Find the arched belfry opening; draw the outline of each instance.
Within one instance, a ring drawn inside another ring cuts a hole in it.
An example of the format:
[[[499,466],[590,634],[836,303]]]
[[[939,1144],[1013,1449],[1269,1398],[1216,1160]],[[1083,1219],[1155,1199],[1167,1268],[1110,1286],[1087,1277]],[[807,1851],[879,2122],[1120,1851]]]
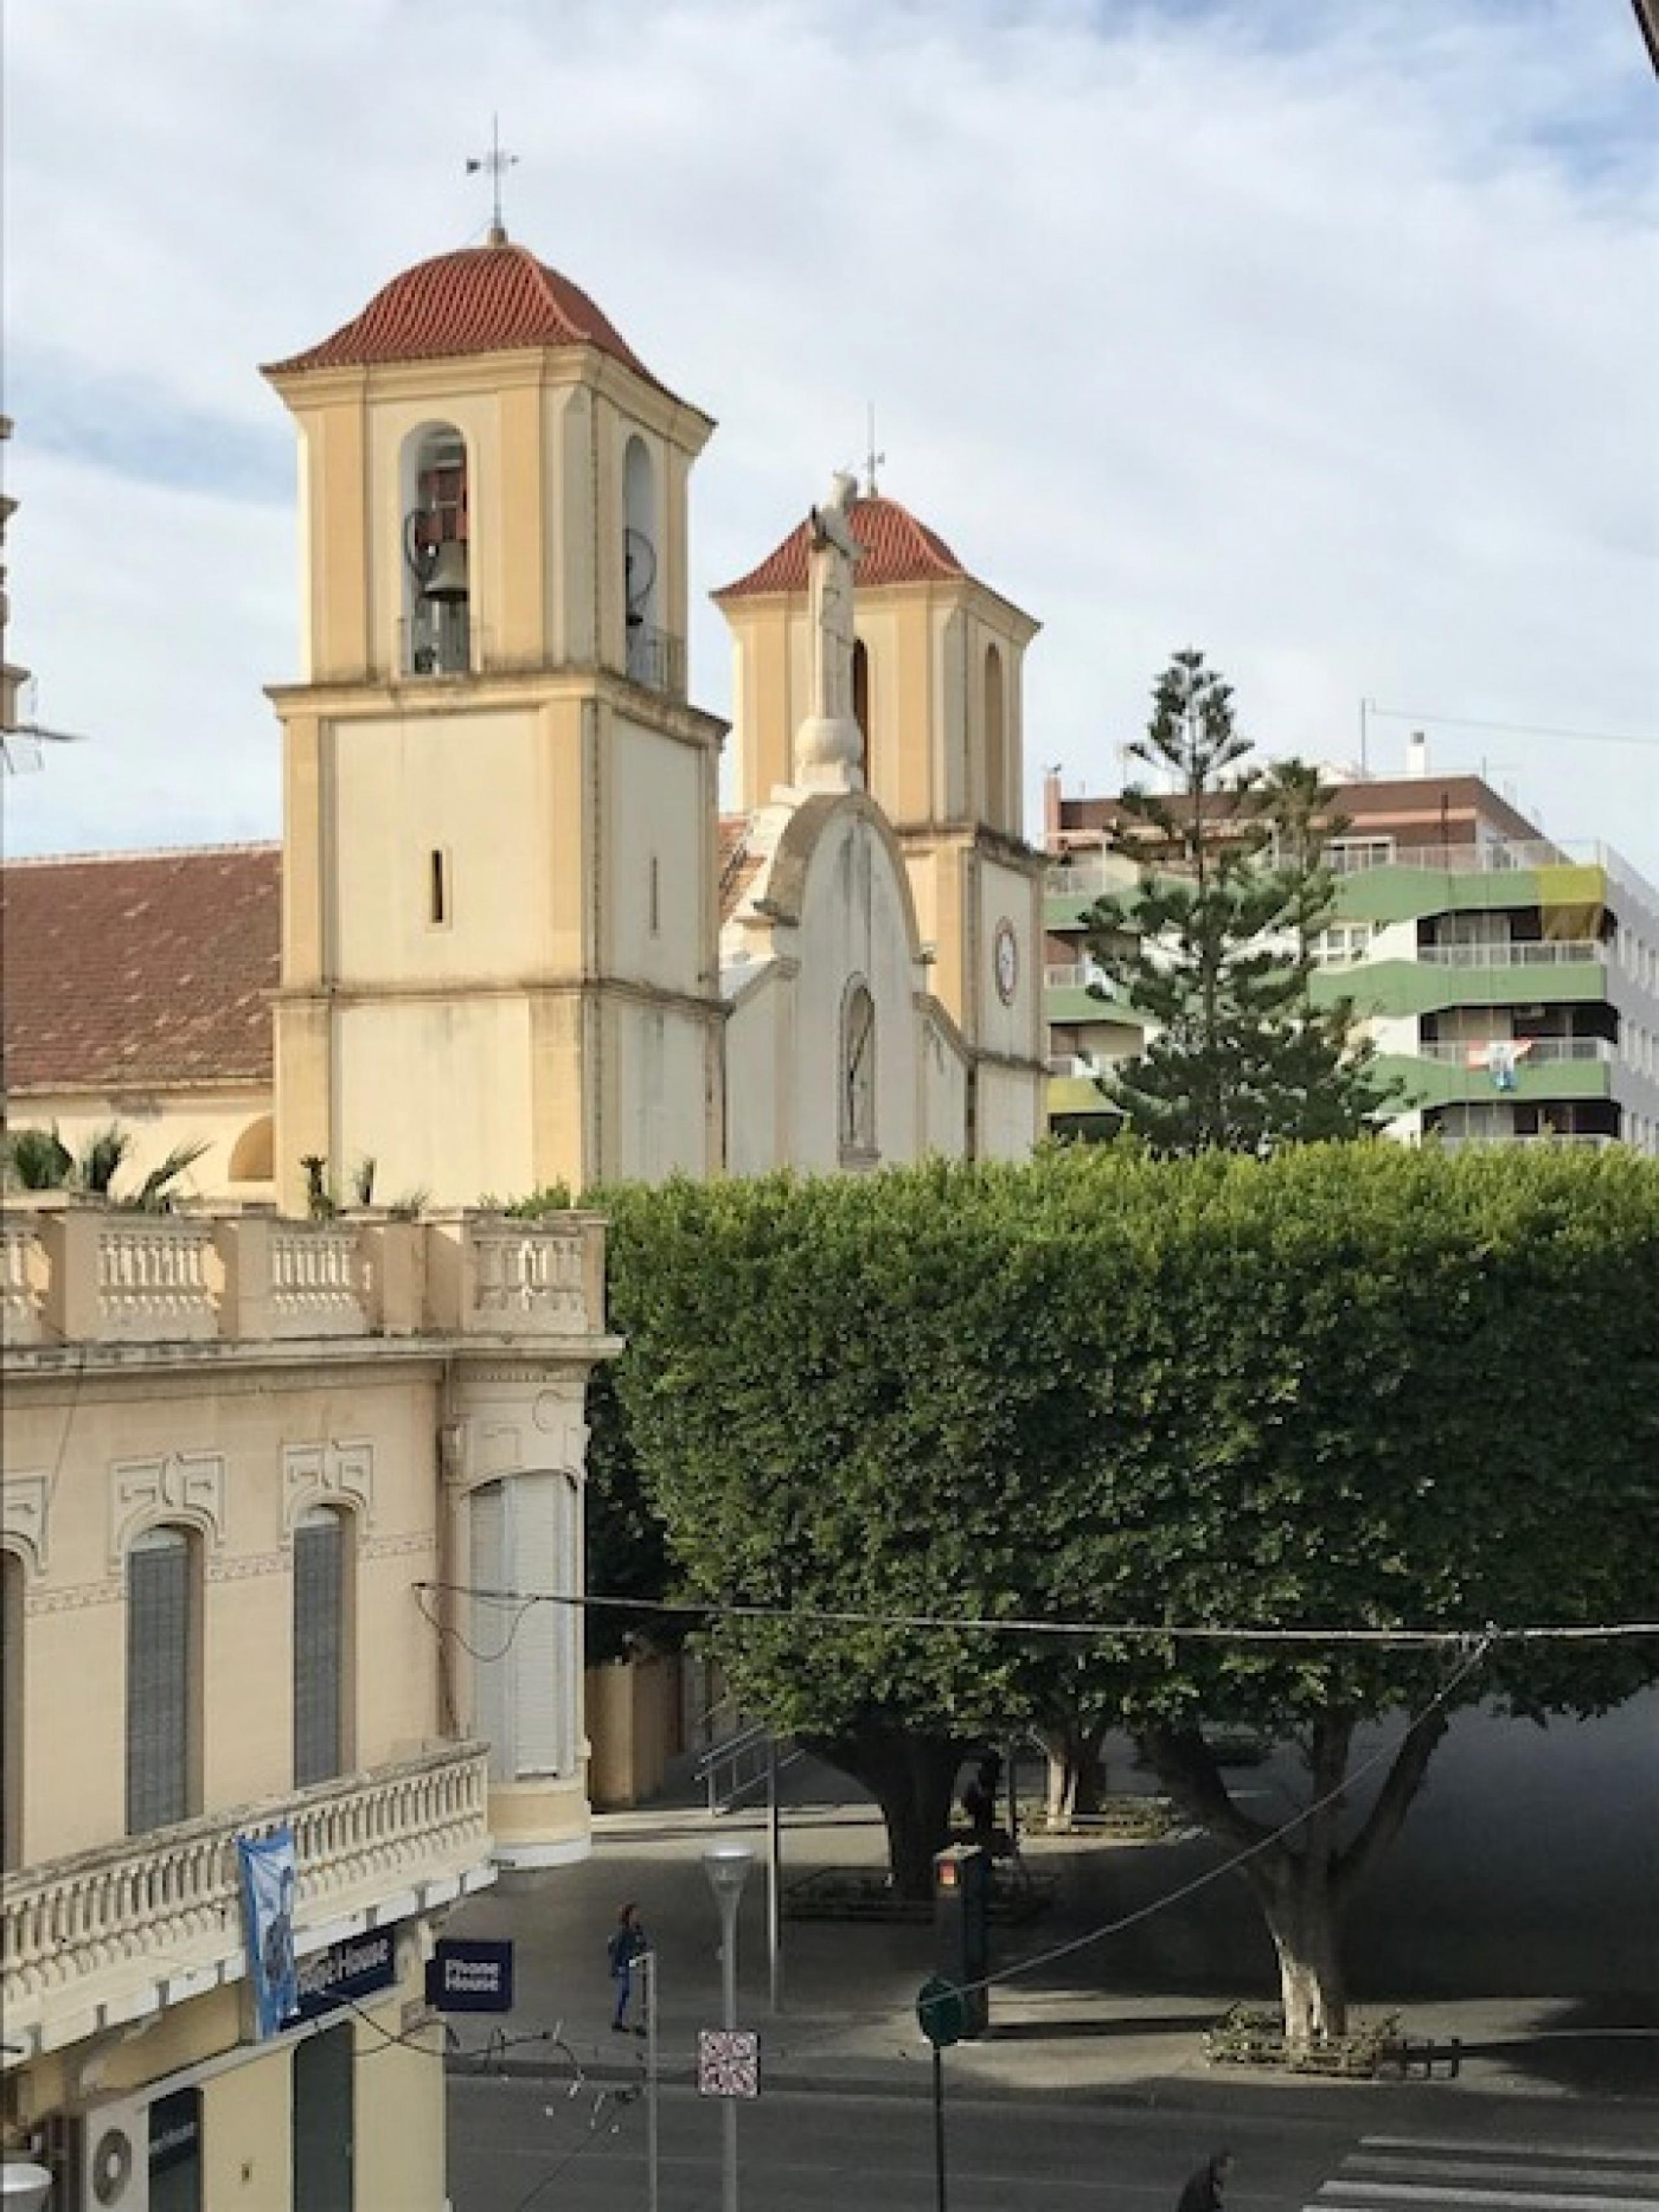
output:
[[[664,661],[664,635],[659,618],[661,553],[655,470],[645,440],[635,434],[628,439],[624,457],[623,556],[626,668],[629,678],[658,690],[668,689]]]
[[[1002,652],[994,642],[987,646],[983,672],[984,691],[983,714],[985,793],[984,814],[987,823],[997,830],[1009,829],[1008,763],[1006,680]]]
[[[853,659],[853,702],[854,712],[862,740],[861,764],[864,788],[867,791],[873,791],[869,655],[866,643],[860,639],[854,641]]]
[[[405,443],[403,458],[404,605],[404,672],[415,675],[462,674],[471,667],[471,574],[468,456],[462,434],[450,424],[433,424],[414,433]]]

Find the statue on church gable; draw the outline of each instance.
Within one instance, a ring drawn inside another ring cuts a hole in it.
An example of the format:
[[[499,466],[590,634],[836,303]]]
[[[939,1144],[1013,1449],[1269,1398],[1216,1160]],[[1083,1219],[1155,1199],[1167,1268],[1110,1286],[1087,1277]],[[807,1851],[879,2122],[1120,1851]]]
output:
[[[850,520],[857,493],[856,478],[844,471],[836,473],[829,501],[811,508],[809,518],[808,591],[809,711],[796,736],[796,772],[799,783],[808,788],[850,791],[860,788],[862,739],[854,710],[854,569],[860,550]]]

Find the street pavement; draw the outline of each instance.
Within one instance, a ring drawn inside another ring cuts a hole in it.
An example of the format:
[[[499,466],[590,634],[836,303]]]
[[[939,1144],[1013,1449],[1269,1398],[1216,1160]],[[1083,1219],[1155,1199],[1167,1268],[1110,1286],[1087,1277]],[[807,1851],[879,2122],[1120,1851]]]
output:
[[[1172,2212],[1183,2179],[1224,2143],[1235,2155],[1227,2212],[1659,2212],[1659,2140],[1625,2122],[1616,2132],[1584,2121],[1560,2137],[1465,2107],[1468,2125],[1402,2131],[1357,2115],[1351,2094],[1337,2094],[1322,2114],[1235,2112],[1220,2125],[1212,2117],[1030,2099],[1016,2106],[946,2094],[946,2179],[951,2212]],[[453,2212],[641,2212],[649,2203],[643,2109],[606,2101],[595,2118],[592,2097],[550,2096],[546,2084],[521,2078],[468,2081],[451,2100],[451,2187]],[[739,2198],[746,2212],[923,2212],[937,2203],[931,2094],[924,2081],[907,2097],[780,2091],[739,2113]],[[678,2090],[662,2099],[659,2166],[659,2212],[714,2212],[721,2203],[720,2119],[714,2105]]]
[[[1201,2032],[1231,2001],[1276,1996],[1273,1956],[1255,1907],[1234,1873],[1189,1888],[1221,1861],[1206,1839],[1188,1834],[1151,1845],[1031,1840],[1028,1863],[1058,1885],[1054,1911],[994,1942],[992,2034],[946,2054],[956,2208],[1030,2203],[1171,2206],[1179,2177],[1225,2136],[1254,2147],[1229,2197],[1230,2212],[1316,2205],[1323,2212],[1397,2212],[1445,2203],[1482,2212],[1659,2212],[1659,1698],[1579,1729],[1544,1731],[1468,1715],[1455,1725],[1422,1802],[1348,1931],[1353,1996],[1363,2014],[1398,2011],[1408,2032],[1462,2045],[1455,2081],[1345,2084],[1208,2065]],[[454,1915],[448,1933],[514,1939],[518,2003],[504,2021],[458,2019],[452,2074],[452,2194],[457,2212],[513,2212],[524,2191],[547,2185],[535,2204],[642,2205],[642,2050],[611,2032],[605,1945],[621,1902],[637,1899],[657,1957],[665,2212],[718,2203],[718,2124],[694,2088],[696,2031],[720,2022],[718,1919],[699,1860],[708,1842],[748,1841],[757,1852],[738,1923],[739,2020],[762,2033],[763,2096],[741,2115],[745,2164],[763,2178],[749,2206],[933,2204],[930,2055],[915,2021],[915,1996],[934,1964],[927,1927],[787,1922],[781,2011],[769,2009],[765,1936],[764,1820],[678,1805],[599,1818],[589,1860],[544,1875],[508,1879]],[[808,1764],[793,1771],[785,1842],[787,1882],[819,1868],[884,1865],[881,1822],[836,1777]],[[1297,1777],[1272,1763],[1235,1778],[1258,1814],[1285,1801]],[[1150,1787],[1119,1758],[1112,1785]]]

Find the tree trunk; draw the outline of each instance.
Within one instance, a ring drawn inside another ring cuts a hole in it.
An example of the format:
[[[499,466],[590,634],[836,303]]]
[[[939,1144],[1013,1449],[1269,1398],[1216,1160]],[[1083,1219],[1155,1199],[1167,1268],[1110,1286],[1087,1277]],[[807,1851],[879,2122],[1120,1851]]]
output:
[[[835,1738],[807,1740],[809,1748],[860,1782],[875,1797],[885,1823],[891,1878],[897,1895],[907,1901],[925,1902],[933,1895],[933,1856],[948,1842],[952,1790],[964,1747],[957,1739],[902,1730],[870,1722]]]
[[[1085,1729],[1067,1725],[1042,1730],[1042,1741],[1048,1758],[1047,1824],[1050,1832],[1069,1832],[1077,1816],[1096,1814],[1103,1809],[1106,1788],[1106,1769],[1102,1753],[1105,1733],[1104,1726]]]
[[[1260,1877],[1251,1884],[1260,1899],[1278,1957],[1286,2045],[1293,2052],[1304,2052],[1322,2039],[1347,2033],[1347,2001],[1340,1942],[1340,1911],[1331,1893],[1328,1861],[1285,1852],[1272,1854]]]
[[[1292,2051],[1304,2051],[1319,2038],[1346,2033],[1346,1996],[1340,1938],[1343,1912],[1376,1859],[1397,1833],[1426,1773],[1432,1752],[1449,1723],[1445,1705],[1431,1705],[1408,1727],[1370,1808],[1346,1846],[1342,1839],[1344,1785],[1354,1724],[1352,1712],[1334,1701],[1310,1716],[1306,1747],[1312,1796],[1306,1809],[1290,1821],[1270,1827],[1235,1804],[1200,1730],[1152,1727],[1141,1740],[1170,1795],[1226,1848],[1240,1855],[1240,1871],[1261,1905],[1279,1957],[1286,2043]]]

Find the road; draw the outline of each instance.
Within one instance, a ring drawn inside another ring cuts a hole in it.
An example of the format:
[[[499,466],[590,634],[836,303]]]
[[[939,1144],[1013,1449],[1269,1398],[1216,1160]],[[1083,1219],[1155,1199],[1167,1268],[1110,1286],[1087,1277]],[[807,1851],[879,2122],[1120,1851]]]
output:
[[[949,2208],[963,2212],[1171,2212],[1183,2179],[1224,2140],[1237,2156],[1227,2212],[1659,2212],[1659,2145],[1648,2113],[1518,2099],[1495,2122],[1490,2106],[1468,2117],[1449,2103],[1433,2133],[1390,2130],[1389,2100],[1367,2089],[1331,2092],[1329,2116],[1295,2117],[1269,2104],[1218,2124],[1190,2111],[1159,2112],[1036,2098],[948,2102]],[[449,2100],[453,2212],[643,2212],[647,2204],[643,2112],[637,2105],[594,2112],[591,2092],[573,2100],[558,2081],[456,2079]],[[931,2212],[935,2204],[931,2103],[918,2097],[776,2092],[740,2112],[739,2172],[747,2212]],[[720,2198],[719,2117],[714,2105],[678,2088],[661,2099],[660,2212],[718,2212]]]

